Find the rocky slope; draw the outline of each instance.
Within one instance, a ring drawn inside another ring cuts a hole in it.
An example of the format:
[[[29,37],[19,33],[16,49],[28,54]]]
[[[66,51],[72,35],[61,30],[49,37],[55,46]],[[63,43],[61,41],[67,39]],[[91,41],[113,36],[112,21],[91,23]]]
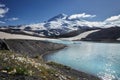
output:
[[[61,44],[57,44],[43,41],[35,40],[16,40],[12,39],[14,40],[4,40],[5,42],[9,47],[10,51],[14,51],[13,52],[22,54],[26,55],[30,57],[33,57],[41,55],[55,51],[59,50],[65,47],[65,45]]]

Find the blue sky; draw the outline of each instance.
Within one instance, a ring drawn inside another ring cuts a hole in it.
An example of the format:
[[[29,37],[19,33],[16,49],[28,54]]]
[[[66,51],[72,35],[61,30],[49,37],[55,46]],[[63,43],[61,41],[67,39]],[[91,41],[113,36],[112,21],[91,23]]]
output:
[[[84,13],[94,15],[96,15],[96,17],[91,19],[91,21],[102,21],[112,16],[119,15],[120,13],[120,0],[0,0],[0,4],[4,4],[4,6],[1,6],[0,9],[0,11],[2,11],[1,9],[6,9],[6,12],[0,12],[1,17],[0,18],[0,25],[13,25],[26,24],[37,23],[41,22],[46,21],[50,18],[55,16],[61,13],[68,14],[66,15],[79,14]]]

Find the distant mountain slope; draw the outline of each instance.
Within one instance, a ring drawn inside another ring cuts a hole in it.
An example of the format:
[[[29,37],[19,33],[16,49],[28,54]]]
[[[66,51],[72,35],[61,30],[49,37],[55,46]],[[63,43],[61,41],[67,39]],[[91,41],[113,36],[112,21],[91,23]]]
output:
[[[120,38],[120,27],[112,27],[108,28],[102,29],[101,30],[94,32],[90,34],[83,39],[81,40],[93,40],[91,41],[96,40],[94,41],[99,40],[118,40],[116,39]]]

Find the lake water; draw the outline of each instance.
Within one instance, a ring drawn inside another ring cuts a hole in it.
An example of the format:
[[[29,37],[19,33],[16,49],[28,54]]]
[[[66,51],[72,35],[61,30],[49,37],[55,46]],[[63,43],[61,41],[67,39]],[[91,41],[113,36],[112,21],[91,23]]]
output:
[[[55,42],[59,43],[62,43],[67,45],[68,47],[60,51],[56,52],[55,53],[46,55],[45,58],[48,61],[52,61],[66,65],[71,67],[77,70],[85,72],[99,77],[103,79],[104,80],[120,80],[120,44],[114,43],[100,43],[86,42],[82,42],[78,41],[74,42],[70,41],[59,41],[61,40]],[[52,41],[54,42],[56,41]]]

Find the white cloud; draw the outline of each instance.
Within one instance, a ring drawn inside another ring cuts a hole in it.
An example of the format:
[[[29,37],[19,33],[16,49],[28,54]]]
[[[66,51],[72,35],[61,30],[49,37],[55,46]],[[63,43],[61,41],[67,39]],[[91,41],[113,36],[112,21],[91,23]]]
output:
[[[9,8],[7,8],[4,4],[0,4],[0,18],[3,18],[5,15],[9,10]]]
[[[5,22],[1,21],[0,20],[0,24],[5,24]]]
[[[16,17],[15,17],[11,18],[5,20],[9,21],[15,21],[20,19]]]
[[[0,17],[4,17],[6,13],[7,13],[9,9],[7,8],[0,8]]]
[[[119,26],[120,28],[120,15],[112,16],[108,18],[103,21],[88,21],[83,19],[86,18],[90,18],[95,17],[95,15],[91,15],[83,13],[81,14],[76,14],[78,15],[74,14],[76,15],[72,15],[68,18],[71,19],[77,19],[75,18],[79,19],[78,18],[82,19],[77,21],[79,22],[75,23],[81,26],[85,26],[94,27],[98,27],[105,28],[110,27]]]
[[[118,16],[111,16],[111,17],[106,19],[103,21],[88,21],[84,20],[82,23],[80,20],[80,24],[85,26],[94,27],[92,26],[96,27],[100,27],[105,28],[110,27],[119,26],[120,28],[120,15],[116,15]]]
[[[92,15],[84,13],[80,14],[76,14],[69,16],[68,20],[69,19],[76,19],[87,18],[91,18],[96,17],[96,15]]]
[[[107,24],[104,26],[108,26],[106,27],[111,26],[120,26],[120,15],[116,15],[118,16],[112,16],[109,18],[107,18],[104,22]]]
[[[106,21],[115,21],[120,20],[120,15],[116,16],[113,16],[105,20]]]
[[[86,21],[84,24],[90,27],[103,27],[104,23],[105,22],[99,22],[95,21],[97,22],[92,22]]]
[[[4,4],[0,4],[0,7],[5,7],[5,5]]]
[[[103,21],[87,21],[83,19],[87,18],[91,18],[96,17],[96,15],[92,15],[84,13],[80,14],[75,14],[68,17],[68,19],[82,19],[79,21],[79,25],[86,26],[94,27],[92,26],[99,27],[109,27],[120,26],[120,14],[115,16],[112,16],[108,18]]]

